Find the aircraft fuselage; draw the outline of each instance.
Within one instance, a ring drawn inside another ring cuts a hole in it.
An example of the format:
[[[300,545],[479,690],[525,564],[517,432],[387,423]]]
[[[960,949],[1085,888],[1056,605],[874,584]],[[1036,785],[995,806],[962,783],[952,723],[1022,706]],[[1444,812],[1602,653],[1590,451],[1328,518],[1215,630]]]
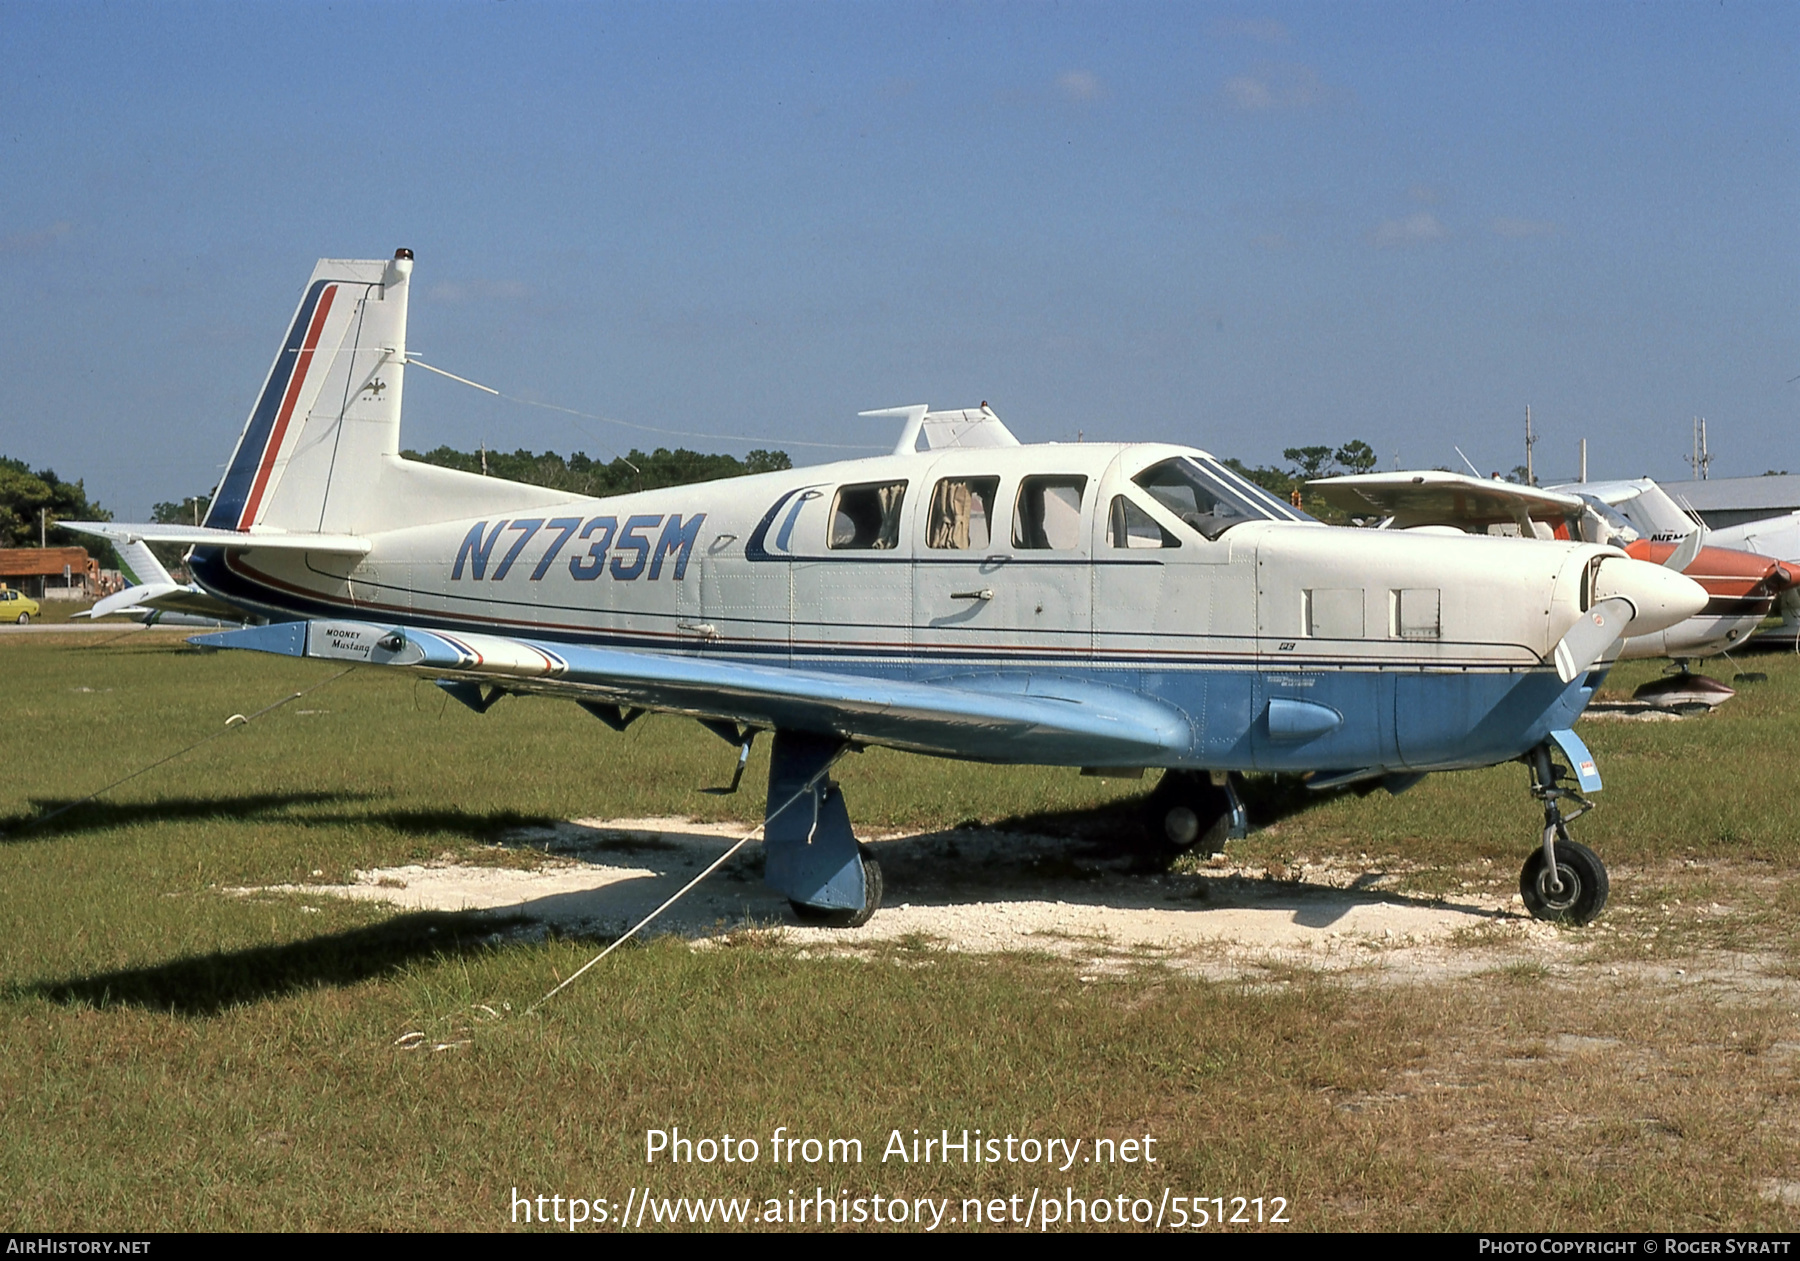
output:
[[[1605,667],[1563,683],[1546,658],[1584,610],[1583,573],[1616,550],[1578,542],[1522,549],[1500,539],[1432,537],[1334,529],[1297,518],[1240,521],[1210,537],[1132,479],[1150,467],[1203,453],[1163,445],[1050,445],[919,452],[591,500],[472,477],[473,490],[515,500],[501,509],[435,524],[365,531],[372,549],[361,558],[279,550],[196,551],[195,576],[212,593],[276,620],[345,618],[566,644],[587,644],[916,682],[1083,681],[1156,698],[1182,711],[1192,730],[1181,765],[1223,770],[1432,769],[1489,764],[1517,756],[1575,720]],[[391,457],[390,478],[407,479],[420,467]]]

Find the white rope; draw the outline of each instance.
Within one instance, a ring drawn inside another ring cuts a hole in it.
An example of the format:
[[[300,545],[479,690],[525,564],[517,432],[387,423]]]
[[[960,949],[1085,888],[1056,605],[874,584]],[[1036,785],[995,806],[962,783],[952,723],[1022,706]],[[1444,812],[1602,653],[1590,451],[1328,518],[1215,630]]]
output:
[[[530,1015],[627,941],[686,894],[763,831],[769,818],[777,817],[815,789],[845,750],[841,749],[823,767],[777,809],[766,813],[764,821],[740,838],[722,855],[673,895],[569,977],[546,993],[522,1014]]]
[[[678,430],[635,423],[554,404],[515,396],[435,367],[426,363],[409,352],[404,361],[406,365],[417,366],[514,403],[644,432],[697,439],[741,442],[746,444],[777,443],[784,447],[803,447],[838,450],[885,451],[889,448],[874,445],[830,443]]]
[[[248,715],[232,714],[223,727],[183,748],[137,770],[76,801],[67,804],[49,813],[29,820],[16,831],[22,832],[31,829],[89,802],[138,777],[181,757],[229,732],[233,727],[245,725],[270,712],[320,689],[353,672],[358,667],[352,666],[308,688],[282,698]]]

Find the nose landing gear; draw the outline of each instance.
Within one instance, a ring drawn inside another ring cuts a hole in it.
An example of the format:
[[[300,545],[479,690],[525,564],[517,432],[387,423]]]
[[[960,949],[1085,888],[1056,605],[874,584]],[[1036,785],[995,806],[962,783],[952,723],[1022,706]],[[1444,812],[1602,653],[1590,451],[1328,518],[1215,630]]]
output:
[[[1544,825],[1542,846],[1527,858],[1520,875],[1520,893],[1525,906],[1534,918],[1579,926],[1591,922],[1602,912],[1611,888],[1605,866],[1594,852],[1570,839],[1566,826],[1594,806],[1579,790],[1560,783],[1571,771],[1553,763],[1548,743],[1535,749],[1527,757],[1533,776],[1532,795],[1543,803]],[[1574,809],[1565,810],[1564,802],[1575,802]]]

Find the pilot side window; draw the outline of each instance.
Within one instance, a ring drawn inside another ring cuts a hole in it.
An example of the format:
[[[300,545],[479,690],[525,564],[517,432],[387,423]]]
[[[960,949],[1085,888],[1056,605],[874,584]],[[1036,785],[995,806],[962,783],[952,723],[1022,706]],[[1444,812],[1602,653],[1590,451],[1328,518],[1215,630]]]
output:
[[[1212,541],[1239,522],[1259,520],[1308,521],[1312,519],[1209,458],[1182,457],[1161,462],[1141,472],[1132,480],[1184,523]]]
[[[1142,549],[1179,547],[1180,543],[1170,532],[1162,527],[1142,508],[1122,494],[1113,499],[1110,516],[1110,541],[1114,548]]]
[[[1082,501],[1087,477],[1076,475],[1060,476],[1033,476],[1022,479],[1016,505],[1012,539],[1014,548],[1045,550],[1070,550],[1080,547],[1082,532]]]
[[[934,549],[986,550],[991,544],[991,523],[999,482],[998,477],[974,477],[970,478],[946,478],[939,481],[933,491],[927,530],[927,546]]]
[[[840,550],[883,550],[896,548],[899,537],[901,508],[907,483],[899,481],[841,487],[833,504],[828,547]]]

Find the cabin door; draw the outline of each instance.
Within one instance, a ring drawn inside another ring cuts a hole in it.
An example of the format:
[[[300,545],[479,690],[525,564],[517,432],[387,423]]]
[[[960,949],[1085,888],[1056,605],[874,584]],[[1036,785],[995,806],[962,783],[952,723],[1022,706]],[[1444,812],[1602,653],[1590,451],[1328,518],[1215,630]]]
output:
[[[1092,661],[1091,520],[1094,478],[1052,472],[1007,479],[981,471],[941,473],[941,464],[925,487],[915,555],[912,612],[916,646],[940,668],[1086,670]]]

